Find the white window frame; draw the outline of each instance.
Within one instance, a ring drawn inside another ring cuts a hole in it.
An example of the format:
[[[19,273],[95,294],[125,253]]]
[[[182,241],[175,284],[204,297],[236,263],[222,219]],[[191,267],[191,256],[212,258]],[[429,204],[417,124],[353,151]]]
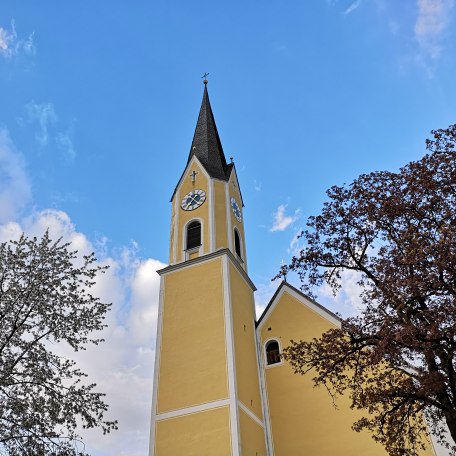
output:
[[[185,223],[183,231],[183,241],[182,243],[183,257],[185,260],[189,260],[191,254],[196,252],[200,257],[203,252],[204,226],[202,218],[193,218]],[[199,246],[189,249],[186,248],[187,240],[187,229],[190,224],[195,221],[199,222],[201,227],[201,243]]]
[[[280,339],[276,337],[269,337],[263,344],[263,350],[264,362],[265,368],[272,368],[278,366],[280,366],[284,364],[282,345]],[[274,341],[278,343],[279,349],[279,353],[281,357],[280,362],[269,364],[267,362],[267,353],[266,348],[270,341]]]

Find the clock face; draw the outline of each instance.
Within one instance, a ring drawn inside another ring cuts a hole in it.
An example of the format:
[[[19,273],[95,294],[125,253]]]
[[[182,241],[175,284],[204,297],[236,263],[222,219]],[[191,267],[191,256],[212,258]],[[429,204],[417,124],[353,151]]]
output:
[[[242,219],[241,211],[234,197],[232,197],[231,200],[231,204],[233,212],[237,220],[240,222]]]
[[[200,206],[204,203],[206,199],[206,194],[204,190],[197,189],[190,192],[182,199],[181,204],[182,209],[188,211],[194,210]]]

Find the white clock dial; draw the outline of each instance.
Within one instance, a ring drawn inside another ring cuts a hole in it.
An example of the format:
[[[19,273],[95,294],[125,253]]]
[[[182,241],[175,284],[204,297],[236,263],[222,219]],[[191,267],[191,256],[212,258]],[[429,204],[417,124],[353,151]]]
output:
[[[192,191],[185,195],[181,202],[181,206],[183,210],[190,211],[196,209],[204,203],[206,199],[206,194],[204,190],[197,189]]]
[[[231,204],[233,212],[236,218],[239,222],[242,220],[242,216],[240,208],[236,201],[234,197],[232,197],[231,200]]]

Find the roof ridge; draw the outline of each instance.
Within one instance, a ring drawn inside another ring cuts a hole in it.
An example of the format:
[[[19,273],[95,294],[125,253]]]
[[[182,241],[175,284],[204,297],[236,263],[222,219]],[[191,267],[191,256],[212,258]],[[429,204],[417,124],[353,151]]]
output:
[[[273,304],[282,288],[286,286],[325,312],[338,321],[342,321],[342,318],[338,315],[303,292],[285,280],[282,280],[269,302],[265,308],[256,322],[256,327],[258,327],[266,315]]]

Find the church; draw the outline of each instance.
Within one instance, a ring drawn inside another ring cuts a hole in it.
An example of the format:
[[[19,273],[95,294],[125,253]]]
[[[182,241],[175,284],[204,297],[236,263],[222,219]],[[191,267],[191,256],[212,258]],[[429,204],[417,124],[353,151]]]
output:
[[[188,159],[171,199],[172,205],[170,231],[169,265],[160,271],[160,291],[149,456],[387,456],[386,452],[367,432],[355,433],[350,426],[361,415],[349,408],[349,399],[339,398],[337,410],[326,390],[313,388],[311,376],[296,375],[280,355],[290,340],[309,340],[340,324],[337,316],[286,282],[281,283],[260,318],[256,319],[254,301],[255,286],[249,278],[243,212],[244,204],[234,162],[227,163],[212,111],[205,79],[203,98]],[[430,444],[423,456],[436,455]]]

